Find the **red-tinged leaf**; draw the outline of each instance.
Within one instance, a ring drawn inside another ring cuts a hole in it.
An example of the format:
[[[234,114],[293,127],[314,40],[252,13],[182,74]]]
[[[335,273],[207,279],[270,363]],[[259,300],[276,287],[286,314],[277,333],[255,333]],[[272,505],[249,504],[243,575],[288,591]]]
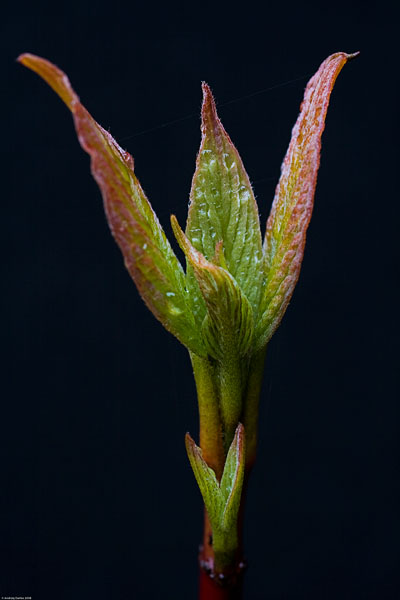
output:
[[[113,235],[122,251],[126,266],[147,306],[161,323],[193,352],[202,355],[206,354],[200,336],[195,326],[194,318],[187,301],[185,274],[170,245],[159,222],[136,177],[132,157],[120,147],[110,134],[95,121],[80,102],[66,75],[49,61],[30,54],[23,54],[17,60],[41,76],[62,99],[72,112],[80,144],[90,156],[92,173],[102,192],[106,214]]]
[[[304,250],[307,229],[312,213],[314,195],[320,159],[321,136],[324,130],[326,114],[332,90],[337,77],[346,62],[358,54],[335,53],[326,59],[307,85],[299,116],[293,129],[290,144],[282,166],[281,173],[270,215],[268,219],[263,251],[265,270],[264,288],[260,305],[260,320],[257,326],[256,342],[258,348],[266,344],[278,326],[290,300],[299,276]]]
[[[227,267],[252,305],[253,311],[257,311],[261,287],[262,246],[258,210],[249,179],[239,155],[218,117],[213,96],[207,84],[203,83],[202,128],[202,139],[192,184],[186,234],[193,246],[209,260],[213,260],[216,244],[222,240]],[[204,305],[199,297],[191,269],[188,268],[188,286],[194,297],[192,301],[200,323],[205,313]]]

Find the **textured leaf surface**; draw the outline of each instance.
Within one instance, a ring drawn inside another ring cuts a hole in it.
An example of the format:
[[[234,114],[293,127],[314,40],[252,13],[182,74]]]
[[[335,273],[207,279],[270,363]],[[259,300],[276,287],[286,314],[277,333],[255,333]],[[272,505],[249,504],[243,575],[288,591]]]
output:
[[[214,471],[208,466],[203,457],[201,448],[196,445],[188,432],[185,438],[186,448],[190,463],[205,504],[211,523],[214,525],[219,522],[219,516],[223,509],[221,502],[222,498],[220,492],[219,485]]]
[[[101,190],[108,221],[113,235],[122,251],[126,266],[147,306],[166,328],[191,350],[201,355],[205,353],[201,340],[194,323],[194,318],[189,306],[187,298],[185,275],[163,231],[161,226],[134,173],[134,166],[132,157],[120,147],[110,134],[101,127],[81,104],[66,75],[54,65],[46,60],[29,54],[25,54],[18,58],[20,62],[40,75],[62,99],[72,112],[80,144],[90,156],[92,173]]]
[[[219,484],[213,470],[208,466],[203,457],[201,449],[197,446],[189,434],[186,434],[186,447],[189,459],[203,498],[210,520],[213,532],[213,544],[215,549],[219,551],[227,550],[224,546],[231,547],[237,545],[237,520],[241,497],[243,482],[245,462],[245,437],[243,425],[239,422],[233,440],[228,452],[222,477]]]
[[[222,528],[228,530],[235,526],[240,504],[244,473],[245,463],[245,442],[244,429],[243,425],[239,423],[233,440],[228,452],[224,469],[220,484],[221,493],[225,504],[222,519]]]
[[[218,117],[213,97],[207,84],[203,83],[202,128],[202,139],[192,184],[186,233],[193,246],[209,260],[214,256],[216,245],[222,239],[227,267],[252,305],[254,311],[257,311],[261,282],[262,246],[258,210],[249,179],[239,155]],[[200,319],[204,316],[204,308],[200,299],[194,298],[195,309]],[[189,288],[196,293],[196,286],[193,281],[191,270],[188,269]]]
[[[184,252],[197,280],[199,288],[205,303],[207,310],[202,326],[203,339],[208,353],[215,358],[221,361],[226,360],[233,356],[240,357],[247,353],[251,344],[253,332],[253,318],[251,305],[240,289],[237,283],[230,273],[224,268],[207,260],[202,253],[196,250],[181,229],[175,217],[171,216],[171,223],[176,237]],[[225,264],[220,245],[217,249],[215,261]]]
[[[314,195],[320,159],[321,136],[324,130],[326,114],[332,89],[339,73],[346,62],[355,56],[337,52],[326,59],[307,85],[299,116],[293,129],[290,144],[281,169],[281,175],[276,191],[270,215],[268,219],[263,251],[264,255],[265,279],[260,308],[260,320],[257,327],[256,339],[258,347],[265,346],[279,324],[286,309],[299,276],[304,250],[307,229],[312,213]]]

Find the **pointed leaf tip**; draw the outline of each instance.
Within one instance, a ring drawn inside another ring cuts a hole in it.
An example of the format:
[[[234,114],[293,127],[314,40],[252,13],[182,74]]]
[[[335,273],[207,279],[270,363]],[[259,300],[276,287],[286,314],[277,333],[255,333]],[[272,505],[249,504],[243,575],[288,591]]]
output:
[[[354,59],[358,57],[360,55],[360,51],[356,51],[356,52],[348,54],[347,56],[347,60],[349,61]]]
[[[203,99],[203,103],[206,96],[210,96],[212,100],[213,99],[211,90],[209,85],[204,81],[203,80],[201,86],[202,84]]]
[[[55,65],[47,60],[29,53],[24,53],[17,58],[17,62],[25,66],[33,71],[46,81],[51,88],[55,91],[71,111],[75,102],[79,102],[79,98],[74,91],[66,74]]]
[[[203,96],[202,107],[201,114],[202,112],[203,125],[204,127],[204,121],[211,117],[214,121],[219,121],[218,125],[222,125],[219,120],[216,109],[216,104],[213,95],[209,86],[206,82],[202,82],[202,90]]]

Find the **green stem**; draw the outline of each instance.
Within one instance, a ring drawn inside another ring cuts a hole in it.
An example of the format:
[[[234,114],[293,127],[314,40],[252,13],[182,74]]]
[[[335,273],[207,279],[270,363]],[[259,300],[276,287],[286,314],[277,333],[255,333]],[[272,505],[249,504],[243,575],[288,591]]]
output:
[[[242,417],[242,421],[245,429],[246,439],[246,472],[249,473],[256,459],[258,431],[259,401],[263,377],[266,351],[266,346],[253,356],[250,363],[244,399],[244,409]]]
[[[190,355],[194,372],[198,401],[199,410],[200,440],[200,446],[202,450],[204,459],[209,466],[215,471],[218,481],[220,480],[223,472],[225,461],[225,455],[223,445],[223,434],[216,381],[216,367],[208,360],[191,353]]]
[[[224,449],[226,455],[234,436],[240,417],[242,411],[243,393],[242,395],[243,387],[239,358],[235,356],[223,363],[218,368],[218,376],[219,386],[221,415],[223,423],[224,439]]]

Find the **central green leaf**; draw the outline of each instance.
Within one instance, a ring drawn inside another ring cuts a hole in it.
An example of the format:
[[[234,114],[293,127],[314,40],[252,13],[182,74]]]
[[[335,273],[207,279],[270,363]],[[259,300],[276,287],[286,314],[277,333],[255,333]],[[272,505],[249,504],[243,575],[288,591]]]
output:
[[[250,303],[255,314],[258,308],[261,280],[262,245],[258,209],[248,176],[238,153],[217,115],[215,104],[209,86],[203,82],[202,129],[202,140],[192,184],[186,234],[193,246],[209,260],[213,260],[217,244],[222,240],[227,269],[233,276]],[[193,311],[201,322],[205,315],[205,308],[200,297],[193,273],[189,265],[188,270],[188,286],[192,294]]]
[[[171,223],[176,237],[196,278],[198,286],[207,310],[202,325],[203,342],[209,355],[223,363],[237,360],[248,352],[250,348],[253,334],[253,312],[249,302],[242,292],[236,281],[224,267],[214,263],[225,264],[221,246],[219,245],[213,262],[207,260],[201,252],[197,251],[180,228],[176,218],[172,214]]]

